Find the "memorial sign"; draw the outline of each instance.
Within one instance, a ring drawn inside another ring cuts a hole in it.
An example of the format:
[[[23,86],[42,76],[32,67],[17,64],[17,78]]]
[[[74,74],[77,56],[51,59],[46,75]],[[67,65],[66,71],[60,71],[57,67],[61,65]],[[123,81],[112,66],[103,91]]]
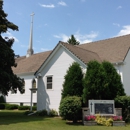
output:
[[[114,100],[89,100],[89,103],[90,115],[100,114],[101,115],[114,115]]]

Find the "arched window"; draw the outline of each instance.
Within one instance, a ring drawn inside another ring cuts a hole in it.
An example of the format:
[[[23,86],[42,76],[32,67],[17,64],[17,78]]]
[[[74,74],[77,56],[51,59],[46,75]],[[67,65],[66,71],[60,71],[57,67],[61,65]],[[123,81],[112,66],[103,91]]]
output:
[[[32,81],[32,88],[36,88],[36,80],[34,78]],[[33,91],[33,93],[36,93],[36,91]]]
[[[36,81],[37,80],[33,79],[32,84],[32,88],[36,88]],[[33,91],[33,93],[36,93],[36,91]]]
[[[35,79],[33,79],[32,84],[32,88],[36,88],[36,83]]]

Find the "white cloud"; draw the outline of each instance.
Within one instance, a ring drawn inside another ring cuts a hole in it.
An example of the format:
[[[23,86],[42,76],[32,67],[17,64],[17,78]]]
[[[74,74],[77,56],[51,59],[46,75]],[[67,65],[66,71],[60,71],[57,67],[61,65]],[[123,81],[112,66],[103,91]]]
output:
[[[74,35],[77,40],[81,43],[86,43],[94,41],[92,40],[95,39],[98,35],[98,33],[93,31],[90,32],[90,34],[85,34],[83,35],[78,32],[80,31],[76,32],[76,34]]]
[[[121,9],[122,7],[123,6],[118,6],[117,9]]]
[[[55,5],[53,4],[46,5],[44,4],[38,4],[42,7],[47,8],[55,8]]]
[[[74,36],[78,42],[79,41],[82,45],[82,43],[86,43],[91,42],[98,36],[98,33],[97,32],[93,32],[93,31],[89,33],[91,34],[87,34],[83,35],[79,33],[79,31],[75,33]],[[65,35],[67,34],[61,34],[59,35],[54,35],[55,38],[61,39],[61,41],[66,42],[67,42],[70,37],[70,36]]]
[[[44,48],[39,49],[42,51],[48,51],[50,49]]]
[[[113,23],[114,26],[120,27],[120,24],[116,23]]]
[[[61,39],[61,41],[66,42],[67,42],[67,41],[69,38],[70,37],[65,34],[60,34],[58,35],[52,35],[56,38]]]
[[[67,4],[65,2],[61,1],[57,3],[62,6],[67,6]]]
[[[19,42],[19,40],[9,32],[7,32],[3,35],[4,37],[13,38],[15,42]]]
[[[127,35],[125,34],[130,34],[130,25],[126,25],[128,26],[123,26],[123,29],[121,30],[120,31],[117,35],[118,36]]]
[[[57,35],[53,35],[53,37],[57,38],[61,38],[61,36]]]

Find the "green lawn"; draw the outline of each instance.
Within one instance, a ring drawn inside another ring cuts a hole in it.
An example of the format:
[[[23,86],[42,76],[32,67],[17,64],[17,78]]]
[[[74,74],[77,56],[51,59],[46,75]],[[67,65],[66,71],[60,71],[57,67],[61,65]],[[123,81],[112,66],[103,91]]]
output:
[[[67,124],[66,121],[65,121],[58,117],[56,118],[46,118],[35,116],[25,116],[23,111],[0,111],[0,130],[105,130],[130,130],[130,125],[126,125],[126,127],[114,127],[96,126],[84,126],[81,124]]]

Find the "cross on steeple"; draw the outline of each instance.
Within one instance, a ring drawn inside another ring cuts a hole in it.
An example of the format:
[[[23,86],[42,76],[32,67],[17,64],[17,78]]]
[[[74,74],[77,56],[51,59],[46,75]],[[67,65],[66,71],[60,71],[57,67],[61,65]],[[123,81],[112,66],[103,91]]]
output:
[[[32,13],[31,16],[31,23],[30,34],[29,47],[27,51],[27,53],[26,57],[28,57],[32,55],[34,53],[33,49],[32,45],[33,47],[33,16],[36,14]]]

